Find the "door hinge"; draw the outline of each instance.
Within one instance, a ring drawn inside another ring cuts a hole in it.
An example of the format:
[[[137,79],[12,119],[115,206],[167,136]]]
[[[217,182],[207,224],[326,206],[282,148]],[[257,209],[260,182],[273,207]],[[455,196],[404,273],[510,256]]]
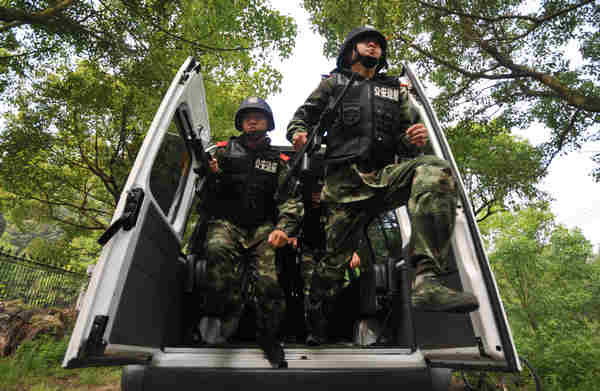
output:
[[[189,78],[192,71],[197,72],[199,71],[199,64],[198,64],[196,59],[192,58],[189,65],[183,73],[178,82],[178,83],[182,85],[186,83]]]
[[[474,337],[477,344],[480,356],[483,357],[489,358],[491,357],[485,350],[485,349],[482,338],[480,336]]]
[[[103,337],[107,324],[109,318],[105,315],[98,315],[95,316],[89,336],[85,344],[85,350],[86,356],[102,356],[107,345],[107,344]]]

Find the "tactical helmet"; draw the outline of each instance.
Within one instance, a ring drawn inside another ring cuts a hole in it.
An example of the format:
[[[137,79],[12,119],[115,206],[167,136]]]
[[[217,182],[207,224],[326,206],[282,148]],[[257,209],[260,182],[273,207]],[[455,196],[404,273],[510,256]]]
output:
[[[265,100],[259,97],[252,96],[245,99],[240,105],[235,115],[235,128],[239,131],[243,131],[242,124],[243,116],[244,112],[252,110],[257,110],[261,111],[266,115],[267,119],[267,131],[273,130],[275,126],[274,121],[272,110]]]
[[[369,26],[362,26],[364,27],[355,28],[348,34],[341,47],[338,55],[336,64],[338,69],[347,68],[351,65],[349,64],[345,64],[345,57],[349,50],[355,50],[357,42],[363,37],[367,35],[371,35],[376,37],[382,50],[382,55],[376,68],[376,72],[387,66],[387,41],[384,35],[374,28]]]

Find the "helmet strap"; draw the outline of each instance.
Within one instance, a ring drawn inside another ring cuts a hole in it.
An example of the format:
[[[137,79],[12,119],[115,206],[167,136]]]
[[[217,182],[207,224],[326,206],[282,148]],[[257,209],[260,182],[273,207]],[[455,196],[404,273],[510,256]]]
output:
[[[365,67],[369,69],[376,67],[378,65],[379,61],[377,58],[369,56],[361,56],[360,61],[361,64]]]
[[[355,44],[353,49],[355,54],[356,54],[356,58],[351,62],[350,66],[354,65],[355,63],[360,62],[365,68],[370,69],[375,67],[379,64],[379,60],[377,58],[369,56],[364,56],[360,55],[357,49],[356,45]]]
[[[270,143],[270,139],[267,135],[267,131],[253,131],[255,132],[244,133],[242,136],[242,140],[245,145],[249,148],[254,150],[257,149],[261,149],[265,147]]]

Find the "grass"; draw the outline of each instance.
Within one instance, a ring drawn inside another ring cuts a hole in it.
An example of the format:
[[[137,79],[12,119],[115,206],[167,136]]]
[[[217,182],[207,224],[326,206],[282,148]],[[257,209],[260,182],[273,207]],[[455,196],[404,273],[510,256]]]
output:
[[[28,341],[22,344],[12,356],[0,359],[0,390],[7,391],[114,391],[120,390],[121,367],[70,369],[65,369],[60,366],[68,343],[69,335],[59,340],[51,336],[45,335],[33,341]]]

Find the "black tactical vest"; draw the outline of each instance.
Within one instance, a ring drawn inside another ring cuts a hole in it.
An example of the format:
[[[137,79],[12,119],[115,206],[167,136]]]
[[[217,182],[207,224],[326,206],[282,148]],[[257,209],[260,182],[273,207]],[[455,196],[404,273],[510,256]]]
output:
[[[327,144],[326,159],[328,164],[352,161],[358,163],[361,170],[368,171],[381,168],[388,164],[393,163],[396,154],[403,156],[413,153],[414,148],[408,147],[404,136],[406,129],[415,121],[416,113],[408,109],[407,92],[395,78],[377,76],[372,80],[361,79],[357,80],[346,94],[338,110],[336,118],[328,131],[326,140]],[[348,77],[341,73],[337,73],[334,94],[339,94],[344,85],[348,82]]]
[[[274,199],[274,195],[278,184],[279,152],[272,150],[268,147],[258,150],[247,149],[236,137],[232,137],[227,145],[223,156],[218,165],[222,171],[217,180],[216,193],[214,198],[215,206],[212,212],[215,217],[227,219],[243,227],[250,228],[255,227],[267,221],[275,222],[277,211]]]

